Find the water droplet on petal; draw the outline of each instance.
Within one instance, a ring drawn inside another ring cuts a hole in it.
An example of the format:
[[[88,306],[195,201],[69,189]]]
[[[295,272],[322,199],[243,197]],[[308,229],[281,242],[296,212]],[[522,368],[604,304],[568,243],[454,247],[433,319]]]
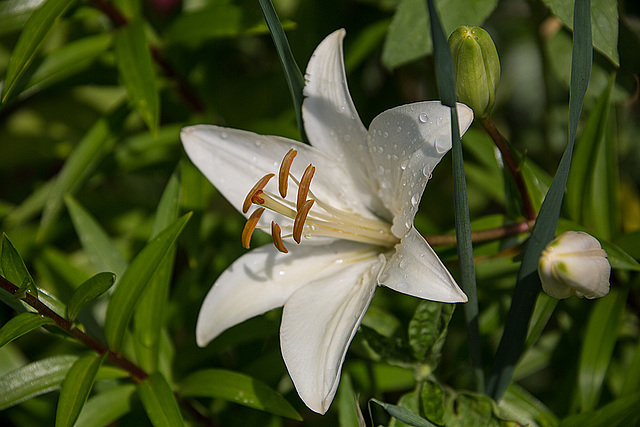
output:
[[[414,194],[411,198],[411,202],[414,207],[418,205],[419,201],[419,196],[418,194]]]
[[[402,131],[402,128],[400,127],[398,127],[396,131],[399,133],[403,132]]]
[[[384,139],[385,138],[388,138],[389,136],[388,132],[385,131],[383,134]]]
[[[443,118],[441,117],[439,117],[436,122],[438,126],[442,125],[443,122]]]
[[[397,285],[397,290],[401,292],[407,291],[409,288],[409,284],[405,282],[399,282]]]
[[[228,137],[228,133],[226,132],[222,132],[221,134],[221,138],[224,139],[226,139]]]
[[[387,273],[382,274],[379,278],[379,282],[383,282],[389,279],[390,275]]]
[[[382,165],[378,165],[377,170],[377,171],[379,175],[383,175],[385,172],[385,170],[383,166]]]
[[[286,271],[285,270],[281,270],[277,273],[281,276],[282,276],[286,274]]]
[[[404,160],[401,164],[401,166],[400,164],[402,170],[405,170],[408,164],[409,160],[408,159]]]
[[[420,122],[425,123],[428,121],[428,115],[424,112],[423,112],[419,114],[419,118]]]
[[[431,177],[431,170],[430,165],[426,165],[423,169],[422,172],[424,176],[430,179]]]
[[[384,151],[384,147],[380,146],[379,146],[377,150],[379,154],[380,153],[383,153]]]

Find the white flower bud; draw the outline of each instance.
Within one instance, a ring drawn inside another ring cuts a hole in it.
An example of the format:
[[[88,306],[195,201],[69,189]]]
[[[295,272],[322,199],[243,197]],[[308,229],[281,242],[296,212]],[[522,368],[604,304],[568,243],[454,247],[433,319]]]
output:
[[[538,273],[541,280],[543,290],[549,295],[555,298],[562,299],[574,295],[591,299],[605,296],[609,291],[609,282],[611,267],[605,250],[603,250],[598,240],[585,232],[573,231],[568,231],[555,238],[543,251],[538,263]]]

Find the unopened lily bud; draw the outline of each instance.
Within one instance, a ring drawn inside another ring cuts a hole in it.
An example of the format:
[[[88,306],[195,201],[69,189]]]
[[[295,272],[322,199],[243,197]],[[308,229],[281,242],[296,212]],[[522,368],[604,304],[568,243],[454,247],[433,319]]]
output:
[[[477,118],[484,118],[489,114],[495,102],[495,96],[500,76],[500,66],[498,53],[491,37],[483,28],[463,26],[458,28],[449,36],[448,43],[453,56],[456,81],[456,89],[458,101],[463,103],[472,108]]]
[[[609,283],[611,268],[607,255],[596,238],[584,232],[574,231],[568,231],[555,238],[543,251],[538,266],[538,273],[541,280],[543,290],[549,295],[555,298],[562,299],[574,295],[591,299],[605,296],[609,291]]]

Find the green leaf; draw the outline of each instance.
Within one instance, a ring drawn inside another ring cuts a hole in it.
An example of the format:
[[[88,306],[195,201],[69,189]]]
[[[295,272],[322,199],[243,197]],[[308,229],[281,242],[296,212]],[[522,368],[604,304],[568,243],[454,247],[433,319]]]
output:
[[[156,427],[160,427],[164,426],[169,427],[180,426],[184,424],[178,405],[173,392],[171,388],[161,373],[155,372],[137,386],[139,395],[151,423]]]
[[[117,277],[121,277],[127,267],[128,263],[117,247],[112,243],[108,235],[92,215],[87,211],[70,195],[66,195],[64,199],[78,237],[94,268],[99,271],[112,271]]]
[[[71,297],[67,307],[67,318],[72,321],[74,321],[81,309],[103,294],[114,284],[116,276],[112,273],[108,272],[103,272],[97,274],[81,284]]]
[[[415,361],[411,356],[411,351],[406,341],[403,337],[395,336],[385,336],[373,329],[362,324],[359,332],[366,341],[372,351],[376,353],[379,358],[384,361],[393,363],[394,365],[407,366],[412,365]]]
[[[615,66],[619,66],[618,43],[618,26],[619,18],[616,0],[593,0],[591,7],[591,25],[593,36],[593,46],[607,57]],[[542,0],[559,19],[569,28],[573,28],[572,22],[573,12],[573,0]]]
[[[127,25],[117,30],[114,39],[114,46],[119,73],[123,84],[128,92],[130,101],[150,130],[155,134],[159,125],[160,102],[156,81],[155,69],[145,34],[143,20],[135,19]]]
[[[0,378],[0,389],[4,391],[0,395],[0,410],[13,406],[23,401],[48,392],[58,388],[68,370],[77,359],[76,356],[63,355],[52,357],[35,362],[29,364],[6,374]]]
[[[270,0],[258,0],[268,26],[284,70],[296,113],[297,122],[303,142],[307,142],[307,138],[302,119],[302,110],[303,96],[304,78],[292,53],[287,39],[274,8]]]
[[[433,48],[432,38],[430,32],[430,22],[428,18],[424,0],[400,0],[383,46],[382,61],[387,68],[392,69],[432,53]],[[480,26],[493,11],[497,4],[497,0],[478,0],[471,2],[467,0],[437,0],[436,5],[441,18],[445,34],[448,35],[461,25],[473,26]]]
[[[611,125],[610,116],[611,95],[615,82],[615,75],[612,75],[606,90],[601,95],[595,107],[591,112],[580,138],[576,144],[573,166],[567,182],[566,206],[570,217],[575,221],[584,224],[587,228],[595,230],[596,234],[610,241],[612,234],[617,232],[620,223],[616,220],[619,209],[617,205],[617,173],[616,156],[612,142],[609,138]]]
[[[128,110],[124,107],[120,107],[110,114],[99,119],[87,133],[75,148],[56,177],[43,211],[37,238],[43,240],[57,217],[62,206],[63,198],[66,194],[74,194],[112,145],[114,141],[113,134],[121,125]]]
[[[57,22],[59,18],[74,2],[73,0],[46,0],[41,6],[32,13],[25,25],[15,46],[8,64],[3,89],[2,103],[6,103],[10,95],[15,92],[17,87],[20,83],[19,78],[23,76],[35,57],[37,50],[44,39]]]
[[[16,316],[11,319],[0,328],[0,348],[19,337],[38,328],[39,327],[48,324],[54,324],[54,320],[36,313],[25,312]]]
[[[600,299],[595,303],[588,322],[578,366],[578,384],[576,388],[580,397],[580,406],[583,411],[589,411],[595,408],[602,390],[605,374],[613,354],[614,347],[621,327],[628,292],[613,288],[606,297]]]
[[[425,361],[430,364],[432,368],[436,367],[443,346],[446,338],[448,325],[455,308],[455,304],[447,304],[430,301],[421,301],[417,308],[409,325],[408,333],[409,337],[409,343],[412,349],[414,357],[420,361]]]
[[[357,396],[353,389],[351,378],[346,372],[341,375],[340,384],[337,393],[336,403],[338,408],[339,427],[358,427],[365,425],[362,414],[359,407]]]
[[[6,0],[0,3],[0,35],[10,33],[19,30],[24,26],[32,12],[40,6],[43,0],[28,1],[22,0]]]
[[[420,393],[420,399],[425,417],[438,425],[444,425],[444,421],[445,407],[444,403],[445,399],[445,392],[442,386],[436,382],[429,379],[423,382]]]
[[[636,393],[619,398],[594,411],[582,413],[565,418],[559,425],[559,427],[603,427],[628,426],[633,421],[637,422],[638,417],[640,417],[640,393]]]
[[[447,427],[465,427],[471,425],[475,426],[498,427],[517,427],[519,424],[513,421],[503,419],[498,413],[498,409],[494,401],[489,397],[483,394],[465,393],[459,393],[452,399],[448,399],[445,410],[444,423]]]
[[[463,306],[476,388],[484,391],[484,372],[482,366],[482,354],[478,321],[479,314],[476,279],[468,200],[462,146],[459,133],[459,128],[456,104],[456,89],[453,60],[450,49],[434,4],[433,0],[427,0],[431,32],[434,48],[434,56],[438,90],[443,104],[451,108],[452,157],[455,223],[457,247],[460,275],[460,286],[469,299]]]
[[[180,387],[180,395],[187,397],[211,397],[226,400],[274,414],[302,421],[301,417],[289,403],[277,392],[273,390],[265,384],[249,376],[235,372],[218,369],[205,369],[193,373],[184,380]]]
[[[556,427],[559,422],[558,418],[540,401],[521,387],[516,384],[512,384],[507,390],[503,398],[499,404],[499,408],[506,414],[512,418],[517,420],[523,425],[546,427]]]
[[[119,349],[128,323],[138,300],[155,271],[164,257],[173,245],[191,216],[191,212],[181,217],[160,233],[154,239],[150,241],[131,263],[121,278],[109,301],[105,322],[105,337],[109,347],[114,350]]]
[[[427,420],[421,417],[415,413],[401,406],[391,404],[380,401],[376,399],[371,399],[370,402],[376,403],[384,409],[387,413],[395,418],[399,421],[407,425],[417,427],[437,427],[431,423]]]
[[[37,292],[33,279],[27,269],[22,258],[10,241],[7,235],[3,233],[0,243],[0,275],[18,287],[22,292],[27,291],[37,296]],[[33,310],[15,296],[2,289],[0,292],[0,299],[15,310],[19,312],[24,312],[28,310]]]
[[[56,413],[56,417],[55,426],[73,426],[77,419],[85,403],[93,385],[96,376],[105,356],[88,355],[76,360],[68,371],[62,383]]]
[[[88,37],[66,44],[57,50],[47,55],[39,65],[38,69],[33,73],[22,94],[25,96],[30,96],[45,89],[59,82],[72,75],[76,74],[85,69],[110,48],[113,36],[109,33]]]
[[[157,365],[160,333],[164,323],[169,295],[169,288],[172,276],[176,248],[173,246],[159,264],[144,292],[144,298],[141,298],[136,309],[134,321],[136,342],[136,356],[142,368],[148,371],[156,371]],[[179,210],[179,200],[180,180],[175,172],[169,180],[158,206],[151,233],[152,237],[177,219]]]
[[[81,412],[74,427],[101,427],[106,425],[110,425],[126,414],[130,412],[132,407],[131,401],[136,391],[136,386],[132,384],[127,384],[111,388],[88,399]]]
[[[590,14],[590,0],[575,2],[574,42],[573,46],[569,109],[568,142],[556,174],[544,200],[526,247],[502,337],[496,355],[494,365],[487,386],[487,394],[499,401],[511,380],[516,363],[524,348],[528,327],[537,297],[541,287],[537,271],[538,260],[543,249],[555,235],[571,163],[574,144],[582,105],[588,84],[592,61]]]

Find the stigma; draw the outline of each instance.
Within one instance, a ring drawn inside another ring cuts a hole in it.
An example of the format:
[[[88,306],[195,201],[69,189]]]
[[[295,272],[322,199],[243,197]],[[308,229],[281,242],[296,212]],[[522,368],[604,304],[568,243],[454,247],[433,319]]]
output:
[[[242,243],[245,248],[249,249],[251,236],[257,227],[271,232],[274,245],[280,252],[288,253],[283,239],[292,238],[297,245],[303,240],[318,237],[336,238],[370,244],[375,246],[392,247],[400,241],[391,232],[391,225],[385,221],[334,207],[328,203],[318,199],[311,190],[311,184],[316,169],[310,163],[299,180],[289,171],[298,152],[291,148],[285,155],[277,173],[269,173],[258,180],[245,197],[242,208],[243,213],[247,214],[253,205],[257,207],[246,222],[242,235]],[[265,209],[280,215],[285,222],[279,224],[272,221],[270,228],[257,225]],[[277,193],[264,190],[268,184],[277,175]],[[291,181],[297,189],[295,197],[288,190]]]

